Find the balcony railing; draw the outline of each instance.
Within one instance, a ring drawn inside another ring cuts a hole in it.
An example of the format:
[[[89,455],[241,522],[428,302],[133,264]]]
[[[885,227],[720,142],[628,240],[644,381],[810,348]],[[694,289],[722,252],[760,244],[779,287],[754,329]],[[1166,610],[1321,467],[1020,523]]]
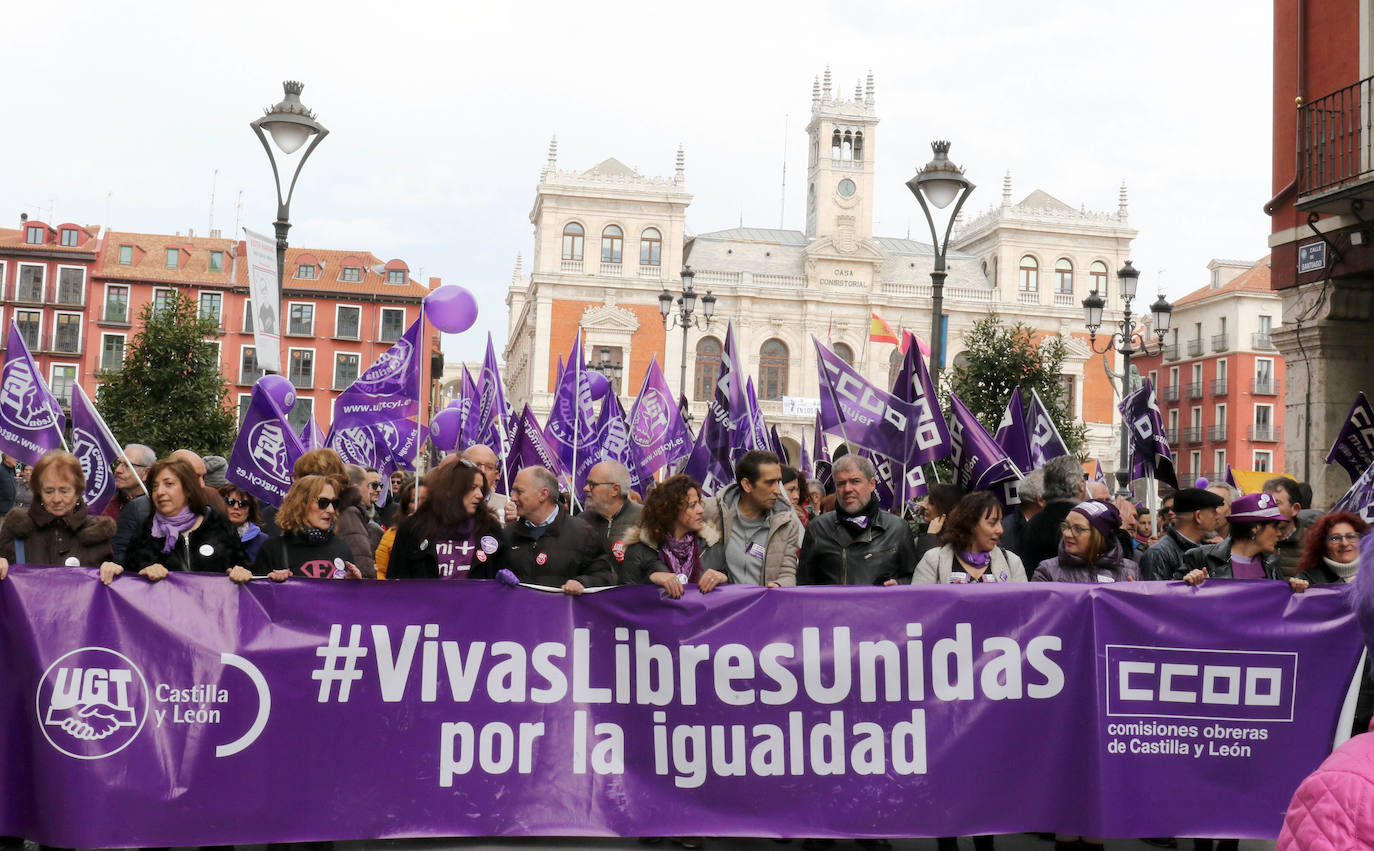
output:
[[[1171,402],[1176,402],[1179,398],[1179,386],[1176,384],[1164,386],[1161,391],[1161,397],[1164,401]]]
[[[1225,423],[1219,425],[1215,425],[1208,427],[1208,440],[1214,442],[1225,442],[1228,438],[1228,427]]]
[[[1374,172],[1374,164],[1371,160],[1371,136],[1367,123],[1374,109],[1371,99],[1371,77],[1304,103],[1299,112],[1298,162],[1299,168],[1299,195],[1312,194],[1364,178]]]
[[[583,273],[583,262],[579,260],[562,260],[560,270],[562,273],[579,274]]]
[[[1054,293],[1054,304],[1057,306],[1075,306],[1076,302],[1072,293]]]
[[[1201,399],[1204,395],[1204,383],[1200,381],[1195,382],[1190,382],[1187,386],[1187,398],[1191,400]]]
[[[622,273],[622,263],[603,262],[600,263],[600,276],[620,277]]]
[[[1178,344],[1164,345],[1162,354],[1164,360],[1168,361],[1179,360],[1179,348]]]
[[[1228,335],[1224,333],[1220,333],[1212,336],[1212,352],[1225,352],[1228,348]]]
[[[1274,350],[1276,347],[1269,333],[1259,332],[1252,334],[1252,347],[1256,349],[1265,350]]]
[[[1266,379],[1256,378],[1252,384],[1252,392],[1256,395],[1278,395],[1279,391],[1279,383],[1271,378]]]
[[[1203,351],[1203,340],[1199,338],[1200,339],[1189,340],[1187,343],[1187,357],[1197,357],[1202,355]]]
[[[1281,427],[1274,425],[1251,425],[1248,430],[1249,440],[1257,442],[1277,442],[1281,440]]]
[[[651,265],[641,264],[639,267],[638,276],[644,279],[659,280],[662,276],[662,267],[657,265]]]
[[[1211,385],[1212,391],[1212,395],[1217,396],[1225,396],[1228,392],[1228,379],[1224,378],[1220,378],[1212,381]]]
[[[67,354],[76,355],[81,354],[81,345],[76,333],[65,333],[63,334],[54,334],[49,337],[49,344],[46,351],[58,354]]]
[[[1181,430],[1183,443],[1188,444],[1197,444],[1202,442],[1203,430],[1201,426],[1185,428]]]
[[[1040,302],[1038,292],[1030,291],[1032,292],[1018,292],[1018,301],[1020,304],[1033,305],[1038,305]]]

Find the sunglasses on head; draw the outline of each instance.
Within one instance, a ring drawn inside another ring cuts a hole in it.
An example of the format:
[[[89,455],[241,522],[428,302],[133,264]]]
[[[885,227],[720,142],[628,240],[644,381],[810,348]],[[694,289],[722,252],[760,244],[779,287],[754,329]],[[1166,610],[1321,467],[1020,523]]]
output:
[[[246,508],[250,507],[250,501],[246,498],[241,500],[231,497],[225,499],[226,505],[231,508]]]
[[[318,509],[322,511],[332,507],[336,512],[339,507],[339,500],[336,498],[330,499],[332,498],[319,497],[316,501]]]

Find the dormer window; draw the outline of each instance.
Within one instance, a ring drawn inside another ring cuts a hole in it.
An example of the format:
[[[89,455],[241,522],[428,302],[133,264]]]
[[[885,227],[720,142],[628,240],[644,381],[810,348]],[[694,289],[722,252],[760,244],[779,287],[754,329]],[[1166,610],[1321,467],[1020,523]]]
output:
[[[406,271],[402,269],[393,269],[387,271],[387,283],[390,284],[402,285],[406,283]]]
[[[297,279],[314,280],[317,276],[317,267],[312,264],[298,264]]]
[[[344,282],[362,282],[362,271],[361,267],[353,266],[344,266],[342,269],[340,280]]]
[[[129,245],[120,245],[119,250],[118,261],[119,265],[132,265],[133,255],[133,246]]]
[[[63,228],[60,233],[60,241],[62,246],[69,247],[75,247],[78,243],[78,237],[76,228]]]
[[[40,226],[28,226],[26,229],[26,244],[43,244],[44,240],[44,228]]]
[[[224,251],[210,251],[209,256],[209,271],[223,271],[223,265]]]
[[[175,269],[179,268],[180,254],[180,250],[176,248],[167,248],[165,258],[165,269]]]

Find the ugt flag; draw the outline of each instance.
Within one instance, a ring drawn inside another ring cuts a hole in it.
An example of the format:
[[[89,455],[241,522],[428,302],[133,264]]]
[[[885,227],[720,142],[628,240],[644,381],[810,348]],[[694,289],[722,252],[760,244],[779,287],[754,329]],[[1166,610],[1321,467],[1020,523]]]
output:
[[[690,454],[691,442],[681,411],[672,399],[671,393],[654,354],[639,392],[632,406],[629,418],[631,436],[640,460],[640,473],[648,480],[659,470],[671,465]]]
[[[80,386],[76,383],[71,405],[72,423],[72,453],[80,462],[86,483],[84,499],[92,516],[102,512],[117,492],[113,472],[114,465],[121,455],[121,450],[105,423]]]
[[[424,318],[422,314],[405,332],[399,340],[379,356],[367,370],[336,398],[331,429],[369,425],[419,416],[420,380],[423,353],[419,350]]]
[[[506,471],[505,479],[512,483],[521,469],[531,466],[544,467],[553,473],[565,487],[571,487],[571,481],[557,453],[546,439],[544,430],[540,428],[530,406],[526,404],[511,428],[509,454],[505,457]]]
[[[595,446],[594,424],[597,418],[596,411],[582,353],[580,330],[557,386],[545,430],[547,441],[557,454],[564,470],[573,470],[577,465],[577,459],[589,453]]]
[[[1374,462],[1374,411],[1364,393],[1359,392],[1350,412],[1325,460],[1328,465],[1334,461],[1346,469],[1353,481],[1359,479],[1364,471]]]
[[[1029,449],[1032,466],[1036,468],[1043,466],[1050,459],[1069,454],[1068,450],[1057,430],[1047,408],[1033,387],[1030,408],[1030,433]]]
[[[600,417],[595,426],[595,447],[584,457],[579,457],[575,485],[580,493],[585,486],[591,470],[596,464],[605,461],[615,462],[625,467],[630,476],[632,489],[643,494],[644,483],[639,472],[638,458],[635,445],[631,438],[629,426],[618,398],[614,392],[608,392],[604,401]]]
[[[280,506],[294,479],[294,463],[305,451],[299,439],[287,421],[286,416],[270,395],[256,384],[253,389],[247,414],[236,439],[226,472],[226,479],[238,485],[247,493],[275,506]]]
[[[509,406],[505,398],[492,338],[489,331],[485,358],[479,382],[479,404],[478,419],[480,426],[475,442],[490,447],[499,458],[505,456],[509,438],[503,424],[510,415]],[[504,478],[497,488],[505,493]]]
[[[952,458],[956,469],[955,483],[968,492],[979,490],[990,490],[1007,506],[1020,503],[1016,491],[1016,485],[1022,475],[973,414],[955,394],[950,393],[950,433],[954,450]]]
[[[57,400],[44,381],[17,326],[12,323],[8,339],[5,362],[0,378],[0,447],[7,454],[27,464],[34,464],[47,452],[63,446],[62,434],[66,419]]]

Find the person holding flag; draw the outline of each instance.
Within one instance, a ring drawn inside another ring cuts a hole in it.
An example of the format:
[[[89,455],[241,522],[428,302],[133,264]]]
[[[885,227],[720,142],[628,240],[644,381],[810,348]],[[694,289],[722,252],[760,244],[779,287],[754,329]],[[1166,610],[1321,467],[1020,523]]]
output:
[[[80,462],[70,453],[55,449],[45,454],[34,467],[30,477],[34,495],[34,504],[29,508],[12,508],[0,523],[0,563],[7,567],[9,563],[97,567],[110,560],[112,553],[111,542],[115,532],[115,522],[108,517],[90,514],[83,497],[86,485]]]

